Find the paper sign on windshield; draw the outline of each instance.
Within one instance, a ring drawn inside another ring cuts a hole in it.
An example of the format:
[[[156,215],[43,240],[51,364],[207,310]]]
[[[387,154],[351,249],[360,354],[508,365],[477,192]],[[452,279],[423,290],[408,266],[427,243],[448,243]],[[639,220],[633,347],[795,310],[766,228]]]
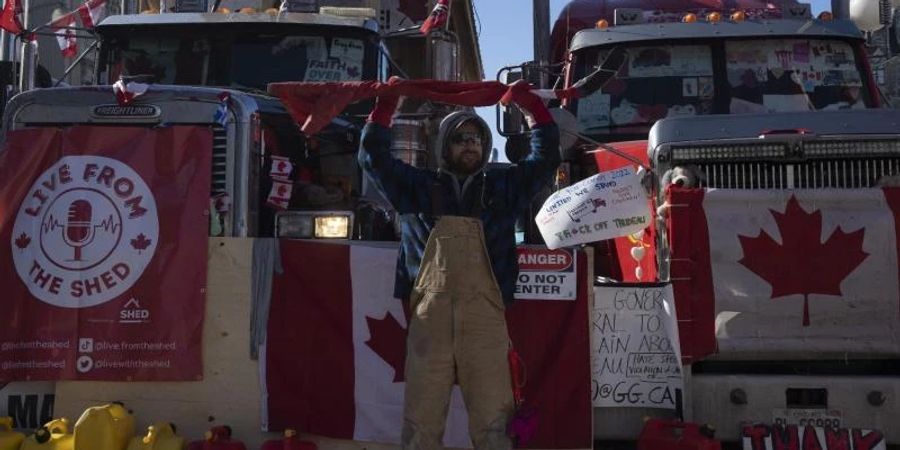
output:
[[[651,218],[648,200],[640,181],[640,177],[631,166],[597,174],[576,184],[552,194],[545,202],[535,220],[548,248],[553,249],[620,237],[635,233],[649,226]]]

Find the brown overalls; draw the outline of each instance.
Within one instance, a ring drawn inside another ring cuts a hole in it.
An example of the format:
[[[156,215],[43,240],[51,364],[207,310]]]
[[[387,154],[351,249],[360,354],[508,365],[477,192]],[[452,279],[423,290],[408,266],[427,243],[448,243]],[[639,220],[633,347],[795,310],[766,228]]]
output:
[[[438,450],[443,448],[442,441],[451,392],[455,380],[460,385],[469,418],[469,432],[476,450],[506,450],[513,448],[505,429],[514,410],[507,354],[509,343],[502,297],[491,267],[485,245],[481,222],[477,219],[455,216],[443,216],[438,220],[428,239],[410,302],[411,311],[405,368],[406,380],[402,446],[404,450]]]

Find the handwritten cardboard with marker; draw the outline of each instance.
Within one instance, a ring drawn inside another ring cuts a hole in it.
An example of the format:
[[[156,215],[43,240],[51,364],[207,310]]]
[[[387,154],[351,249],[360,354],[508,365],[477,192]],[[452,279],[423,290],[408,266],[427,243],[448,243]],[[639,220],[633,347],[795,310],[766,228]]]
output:
[[[633,167],[626,167],[597,174],[578,183],[554,193],[545,202],[535,220],[548,248],[553,249],[614,238],[629,235],[644,229],[650,225],[651,217],[649,203],[640,181],[640,177]]]
[[[681,355],[672,289],[670,284],[650,285],[613,284],[594,287],[594,302],[591,313],[592,402],[595,407],[643,407],[667,409],[675,409],[678,392],[683,390],[683,378],[681,370]]]

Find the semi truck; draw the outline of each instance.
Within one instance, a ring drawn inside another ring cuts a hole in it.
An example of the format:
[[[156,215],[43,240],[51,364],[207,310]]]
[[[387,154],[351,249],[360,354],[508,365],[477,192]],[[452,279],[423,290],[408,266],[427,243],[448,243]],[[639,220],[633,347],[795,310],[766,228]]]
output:
[[[532,62],[502,69],[498,77],[546,82],[545,87],[568,87],[593,70],[615,47],[627,50],[629,62],[596,94],[559,105],[571,114],[564,129],[564,164],[557,181],[562,185],[579,181],[595,173],[640,164],[649,168],[654,225],[634,235],[594,244],[596,282],[672,283],[677,311],[685,376],[684,419],[714,425],[721,440],[739,443],[744,437],[742,424],[819,424],[882,429],[889,445],[900,443],[896,428],[900,413],[893,393],[900,387],[897,296],[875,279],[852,287],[865,266],[847,252],[820,252],[830,237],[864,229],[864,212],[886,207],[897,174],[896,113],[884,108],[861,31],[850,21],[844,1],[814,17],[810,5],[796,2],[715,1],[574,0],[564,6],[547,39],[536,25],[536,39],[549,42]],[[595,438],[602,440],[636,439],[641,416],[675,414],[660,410],[595,408]],[[515,111],[505,111],[500,122],[511,160],[520,154],[524,134]],[[800,246],[787,223],[810,216],[811,244]],[[867,233],[866,253],[893,245],[891,230],[877,237]],[[829,278],[835,289],[814,289],[818,278]],[[889,256],[879,262],[895,273],[896,260]],[[844,264],[852,266],[840,274],[822,269]],[[804,257],[792,260],[780,248],[790,248]],[[784,278],[797,287],[784,289]],[[757,253],[761,241],[771,245]],[[861,199],[873,195],[875,204]]]

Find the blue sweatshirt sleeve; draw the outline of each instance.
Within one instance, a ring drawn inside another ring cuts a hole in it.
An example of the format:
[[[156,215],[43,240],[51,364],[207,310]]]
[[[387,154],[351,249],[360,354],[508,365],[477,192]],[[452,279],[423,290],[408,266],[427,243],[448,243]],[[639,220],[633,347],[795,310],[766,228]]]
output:
[[[371,122],[364,127],[361,137],[361,146],[358,156],[360,166],[400,214],[426,212],[430,209],[431,201],[431,186],[433,182],[433,177],[428,171],[414,167],[394,157],[390,152],[391,138],[390,129]]]
[[[517,204],[520,208],[526,207],[540,190],[549,184],[561,162],[559,145],[560,141],[558,127],[554,122],[542,125],[533,128],[530,144],[531,150],[528,155],[511,168],[512,181],[518,189],[514,190],[518,193]]]

